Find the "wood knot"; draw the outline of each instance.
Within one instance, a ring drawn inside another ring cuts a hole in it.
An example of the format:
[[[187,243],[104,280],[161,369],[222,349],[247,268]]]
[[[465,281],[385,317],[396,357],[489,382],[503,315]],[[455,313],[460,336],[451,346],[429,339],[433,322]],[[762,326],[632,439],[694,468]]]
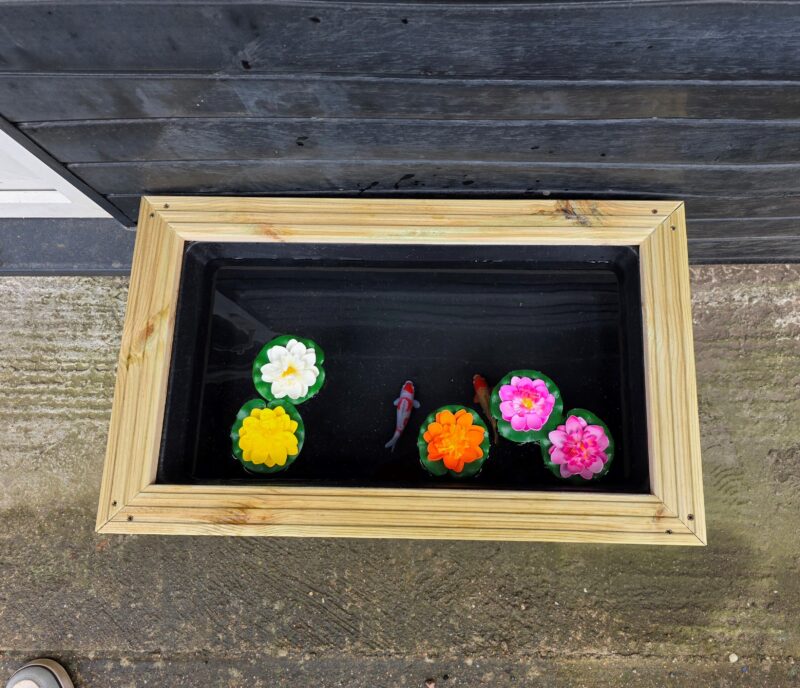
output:
[[[168,312],[168,307],[166,306],[156,313],[147,320],[141,329],[133,338],[128,352],[121,351],[121,357],[123,357],[125,367],[129,369],[131,365],[140,362],[146,349],[158,339],[153,336],[161,332],[160,326],[167,316]]]
[[[556,210],[564,214],[565,218],[576,221],[580,225],[586,226],[590,224],[588,218],[576,211],[570,202],[565,200],[557,202],[556,206]]]
[[[276,229],[272,225],[265,223],[260,223],[258,227],[259,227],[259,233],[263,235],[271,238],[278,242],[283,242],[284,240]]]

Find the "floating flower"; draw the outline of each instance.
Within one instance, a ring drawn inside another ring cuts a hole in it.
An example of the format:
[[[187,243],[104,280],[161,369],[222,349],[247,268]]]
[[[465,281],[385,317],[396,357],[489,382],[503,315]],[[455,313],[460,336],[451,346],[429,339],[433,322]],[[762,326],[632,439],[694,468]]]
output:
[[[261,376],[263,381],[272,384],[272,393],[275,398],[282,398],[287,396],[293,400],[305,396],[319,375],[319,370],[316,366],[316,351],[308,346],[292,338],[285,347],[277,345],[267,349],[267,356],[270,361],[261,367]]]
[[[457,477],[468,477],[477,474],[488,456],[489,446],[489,436],[486,426],[474,410],[458,406],[448,406],[439,409],[428,417],[422,425],[418,441],[421,462],[424,468],[435,475],[443,475],[448,472]]]
[[[558,389],[550,378],[537,371],[527,370],[512,371],[502,379],[492,392],[491,403],[492,414],[498,422],[498,430],[505,438],[518,442],[528,442],[542,439],[559,420],[563,405]]]
[[[284,408],[280,406],[274,409],[253,409],[248,417],[244,419],[240,430],[238,443],[246,461],[256,464],[265,464],[270,467],[277,465],[284,466],[288,456],[296,454],[298,450],[298,441],[295,434],[298,424],[289,417]]]
[[[592,413],[581,409],[570,410],[565,424],[559,426],[548,434],[548,442],[542,444],[542,450],[546,465],[557,475],[563,478],[579,477],[585,480],[590,480],[605,474],[610,466],[614,449],[613,441],[606,425]]]
[[[296,409],[287,402],[274,401],[267,405],[261,398],[249,402],[240,409],[231,432],[234,456],[249,470],[260,472],[276,472],[287,468],[294,460],[301,450],[304,437],[304,429],[302,421]]]
[[[292,403],[299,404],[315,395],[322,385],[325,376],[322,367],[324,356],[318,345],[311,340],[285,335],[272,340],[262,348],[255,360],[253,368],[253,377],[256,388],[266,399],[289,399]]]
[[[501,401],[500,408],[503,420],[510,422],[513,429],[517,431],[540,430],[550,416],[555,403],[555,397],[549,391],[544,380],[513,376],[510,384],[502,385],[499,392]]]

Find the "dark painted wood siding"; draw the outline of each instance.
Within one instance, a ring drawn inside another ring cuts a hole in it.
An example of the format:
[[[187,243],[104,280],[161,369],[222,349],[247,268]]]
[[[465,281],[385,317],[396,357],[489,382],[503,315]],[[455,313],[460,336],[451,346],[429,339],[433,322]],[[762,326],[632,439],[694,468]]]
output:
[[[303,194],[633,198],[685,198],[691,239],[696,242],[725,239],[725,259],[751,259],[760,238],[772,246],[796,242],[800,229],[800,2],[528,2],[506,3],[313,1],[246,3],[224,1],[165,3],[132,0],[120,2],[0,2],[0,114],[133,219],[141,193]]]

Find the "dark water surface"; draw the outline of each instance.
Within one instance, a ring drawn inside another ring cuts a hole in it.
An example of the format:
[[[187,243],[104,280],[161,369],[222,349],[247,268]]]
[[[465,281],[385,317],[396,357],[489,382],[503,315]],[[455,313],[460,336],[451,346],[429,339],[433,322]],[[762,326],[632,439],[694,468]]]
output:
[[[465,481],[431,478],[419,465],[415,438],[426,415],[444,404],[473,405],[472,375],[479,372],[492,384],[513,368],[540,369],[560,386],[566,410],[579,406],[593,411],[607,422],[617,442],[617,456],[608,477],[584,490],[649,492],[637,251],[629,247],[589,247],[329,246],[201,243],[189,246],[185,257],[158,482],[167,483],[252,483],[405,487],[482,487],[496,489],[563,489],[568,486],[544,469],[537,445],[516,445],[504,440],[494,447],[479,477]],[[262,345],[279,334],[294,334],[313,339],[325,350],[327,381],[318,396],[298,407],[306,427],[306,443],[300,456],[287,472],[268,476],[251,476],[232,458],[229,431],[240,405],[258,396],[251,379],[251,364]],[[414,412],[394,454],[383,448],[395,428],[394,400],[406,378],[414,381],[422,407]]]

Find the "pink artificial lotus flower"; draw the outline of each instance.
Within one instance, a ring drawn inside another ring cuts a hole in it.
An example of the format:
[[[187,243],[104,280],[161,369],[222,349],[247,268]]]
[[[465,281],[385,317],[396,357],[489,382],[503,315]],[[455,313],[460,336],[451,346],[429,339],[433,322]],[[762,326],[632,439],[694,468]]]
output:
[[[601,472],[608,458],[605,452],[609,445],[609,439],[601,425],[589,425],[585,419],[577,416],[570,416],[567,420],[565,425],[561,425],[549,433],[549,438],[553,445],[549,449],[552,463],[560,465],[560,472],[563,479],[578,475],[587,480],[592,478],[597,473]]]
[[[510,384],[502,385],[499,392],[499,396],[501,400],[500,411],[504,420],[510,423],[514,431],[539,431],[549,419],[555,404],[555,397],[548,389],[546,383],[540,379],[512,376]]]

